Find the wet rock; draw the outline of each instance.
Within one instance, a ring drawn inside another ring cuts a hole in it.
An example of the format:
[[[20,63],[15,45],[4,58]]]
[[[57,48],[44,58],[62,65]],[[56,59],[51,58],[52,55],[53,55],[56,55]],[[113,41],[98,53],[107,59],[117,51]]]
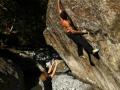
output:
[[[6,61],[5,59],[1,58],[0,59],[0,89],[3,90],[25,90],[23,76],[21,71],[18,67],[17,69],[16,66],[15,67],[11,60]]]

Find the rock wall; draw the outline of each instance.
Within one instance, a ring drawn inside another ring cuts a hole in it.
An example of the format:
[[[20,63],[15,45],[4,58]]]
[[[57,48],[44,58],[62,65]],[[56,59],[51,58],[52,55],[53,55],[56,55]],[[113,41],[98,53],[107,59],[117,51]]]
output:
[[[49,1],[48,5],[47,16],[46,14],[47,19],[47,23],[46,21],[47,27],[45,31],[44,30],[44,35],[48,44],[54,47],[59,54],[69,67],[74,75],[80,79],[81,80],[92,85],[93,85],[94,88],[105,90],[119,90],[120,88],[119,86],[120,82],[120,70],[119,66],[120,66],[119,62],[120,52],[120,33],[119,29],[120,23],[119,19],[120,15],[120,8],[119,10],[120,5],[120,1],[118,0],[115,1],[111,0],[66,0],[62,1],[62,4],[67,13],[71,18],[74,24],[77,27],[78,31],[81,27],[85,29],[90,33],[84,36],[91,45],[100,48],[100,52],[99,53],[100,58],[98,61],[95,57],[91,56],[92,63],[93,61],[95,65],[95,66],[90,65],[89,58],[85,51],[84,54],[85,58],[83,58],[79,57],[77,52],[78,50],[77,45],[63,32],[63,28],[61,26],[59,22],[60,18],[58,13],[57,12],[57,0],[51,0],[53,1]]]
[[[53,90],[93,90],[93,88],[88,84],[86,84],[76,79],[69,75],[65,74],[60,74],[62,75],[56,75],[52,80],[52,84]]]

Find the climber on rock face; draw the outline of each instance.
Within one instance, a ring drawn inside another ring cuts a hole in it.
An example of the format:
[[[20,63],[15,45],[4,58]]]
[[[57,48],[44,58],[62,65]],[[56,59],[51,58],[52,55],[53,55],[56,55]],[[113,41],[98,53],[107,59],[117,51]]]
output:
[[[58,10],[60,18],[60,23],[62,27],[63,27],[65,32],[68,36],[70,38],[78,45],[78,48],[82,48],[81,47],[85,49],[85,51],[89,54],[95,54],[99,52],[99,49],[96,48],[94,49],[82,35],[85,34],[89,33],[85,30],[78,31],[75,26],[74,26],[72,21],[64,9],[63,10],[62,4],[60,0],[58,0],[57,4],[58,2]],[[78,53],[80,56],[79,52],[78,50]]]

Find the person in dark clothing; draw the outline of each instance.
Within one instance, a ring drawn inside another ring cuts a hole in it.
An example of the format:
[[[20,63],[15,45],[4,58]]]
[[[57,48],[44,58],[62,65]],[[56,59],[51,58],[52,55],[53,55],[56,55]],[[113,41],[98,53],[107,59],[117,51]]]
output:
[[[73,40],[77,45],[79,45],[78,49],[79,47],[83,47],[87,53],[92,54],[96,53],[98,50],[94,49],[93,48],[83,36],[79,35],[72,34],[68,33],[67,36]]]

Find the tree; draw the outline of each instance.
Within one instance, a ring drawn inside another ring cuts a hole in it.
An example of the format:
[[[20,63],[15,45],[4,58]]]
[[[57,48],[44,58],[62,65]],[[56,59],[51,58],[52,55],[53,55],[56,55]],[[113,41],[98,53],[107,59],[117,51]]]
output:
[[[85,58],[79,57],[78,54],[78,49],[76,44],[70,39],[67,36],[63,31],[63,28],[60,26],[59,21],[60,20],[59,15],[57,12],[57,0],[49,0],[47,13],[46,18],[47,16],[47,22],[46,20],[47,27],[45,31],[44,30],[44,34],[47,44],[51,45],[58,52],[62,58],[64,60],[71,70],[73,75],[74,75],[79,79],[83,81],[92,85],[95,89],[108,90],[118,90],[120,89],[119,85],[120,83],[120,65],[119,60],[120,54],[120,30],[119,32],[120,24],[120,19],[119,21],[120,13],[120,1],[118,0],[114,1],[110,0],[109,1],[103,0],[93,0],[95,1],[89,0],[76,0],[62,1],[63,6],[67,13],[71,18],[74,24],[74,26],[75,24],[79,30],[80,28],[81,27],[87,29],[88,33],[90,34],[83,36],[93,45],[99,46],[100,50],[99,55],[101,60],[97,60],[95,57],[91,56],[91,60],[94,62],[95,66],[91,66],[89,62],[89,58],[86,52],[84,52],[84,54]]]

